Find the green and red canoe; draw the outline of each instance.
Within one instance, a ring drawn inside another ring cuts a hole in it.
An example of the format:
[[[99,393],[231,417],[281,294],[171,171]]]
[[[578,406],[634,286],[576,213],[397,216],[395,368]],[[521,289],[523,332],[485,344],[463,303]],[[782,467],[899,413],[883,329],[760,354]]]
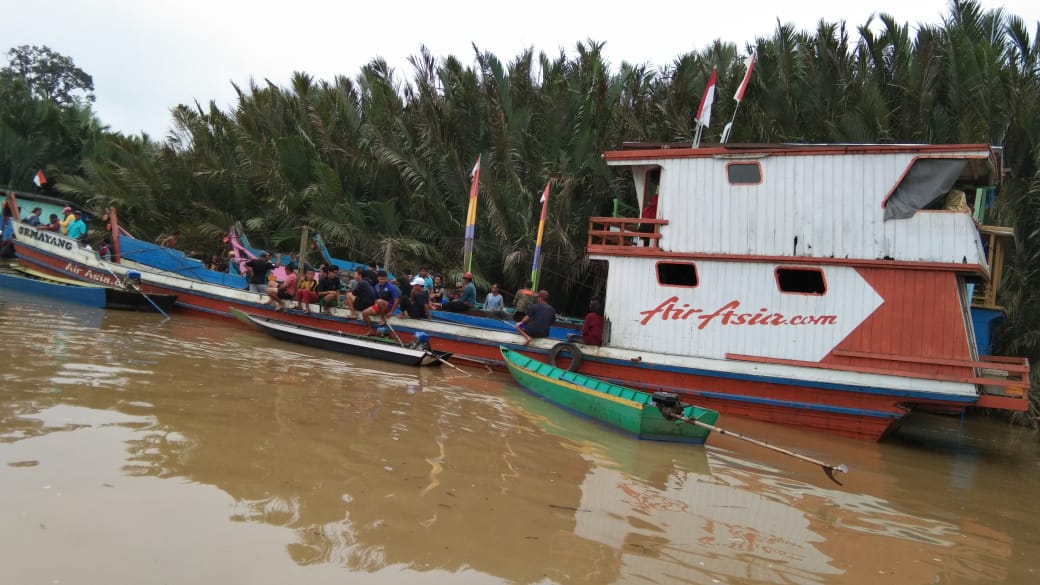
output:
[[[564,408],[589,417],[634,435],[641,439],[703,444],[711,430],[680,420],[668,420],[656,406],[650,394],[555,367],[502,347],[501,351],[510,372],[519,384],[533,393]],[[695,406],[686,406],[681,413],[683,417],[713,426],[719,417],[716,411]]]

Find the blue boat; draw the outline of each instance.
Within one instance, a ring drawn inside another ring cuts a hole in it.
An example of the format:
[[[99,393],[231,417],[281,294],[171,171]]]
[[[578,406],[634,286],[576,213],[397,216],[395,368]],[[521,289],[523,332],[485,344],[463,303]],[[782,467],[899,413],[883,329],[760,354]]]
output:
[[[357,262],[349,260],[339,259],[332,256],[320,234],[314,233],[314,239],[315,243],[325,263],[337,266],[341,271],[353,270],[360,266],[367,268],[366,262]],[[388,280],[394,280],[394,275],[389,271],[387,271]]]
[[[153,294],[146,297],[138,291],[91,284],[54,277],[23,268],[8,267],[0,272],[0,287],[39,297],[44,297],[90,307],[142,311],[154,311],[155,307],[148,301],[149,297],[158,307],[168,311],[172,308],[176,300],[176,295],[160,294]]]

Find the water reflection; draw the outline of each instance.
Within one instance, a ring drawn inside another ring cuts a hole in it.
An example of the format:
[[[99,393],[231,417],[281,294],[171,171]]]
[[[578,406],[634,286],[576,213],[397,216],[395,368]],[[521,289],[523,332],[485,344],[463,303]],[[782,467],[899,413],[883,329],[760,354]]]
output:
[[[502,375],[399,367],[296,348],[219,322],[177,316],[166,324],[134,313],[105,313],[99,322],[81,322],[49,306],[19,303],[17,312],[0,305],[0,339],[13,353],[4,363],[0,413],[0,481],[19,495],[0,504],[0,514],[39,513],[21,492],[62,466],[76,467],[118,444],[118,482],[107,476],[99,481],[127,490],[173,490],[166,502],[195,525],[240,527],[234,546],[270,550],[245,536],[263,531],[281,553],[251,556],[258,572],[300,580],[280,563],[334,571],[307,574],[308,583],[341,582],[345,572],[357,575],[439,576],[488,582],[557,583],[874,583],[880,577],[897,583],[1009,581],[1031,574],[1040,545],[1032,525],[1037,515],[1026,505],[1003,496],[1008,485],[1040,486],[1035,446],[1012,446],[966,435],[963,445],[929,441],[929,428],[898,443],[877,445],[839,440],[743,421],[726,421],[736,430],[824,455],[840,453],[853,471],[845,488],[832,487],[817,470],[715,437],[706,448],[639,441],[565,412],[515,387]],[[182,534],[204,546],[228,547],[226,527],[209,536],[158,514],[150,531]],[[120,505],[89,492],[80,500],[110,516],[126,512]],[[40,577],[30,565],[16,563],[0,575]],[[105,533],[109,550],[125,548],[134,536]],[[213,582],[222,565],[215,559],[200,581]],[[6,527],[0,541],[21,545]],[[20,342],[28,325],[44,328]],[[982,437],[1008,437],[1004,428]],[[121,582],[141,582],[132,571]]]

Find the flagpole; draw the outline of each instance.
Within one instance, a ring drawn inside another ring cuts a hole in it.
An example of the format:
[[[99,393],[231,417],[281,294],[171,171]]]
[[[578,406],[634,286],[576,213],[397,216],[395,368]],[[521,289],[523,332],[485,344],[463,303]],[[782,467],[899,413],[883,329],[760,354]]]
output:
[[[750,80],[756,58],[756,54],[753,50],[750,55],[745,60],[746,71],[744,76],[734,95],[734,99],[736,102],[730,122],[726,125],[723,132],[721,141],[723,144],[727,143],[740,105]]]
[[[475,227],[477,208],[477,199],[479,188],[480,157],[478,154],[478,159],[471,173],[471,179],[470,196],[465,229],[465,236],[463,266],[466,272],[472,272],[472,259],[474,247]]]
[[[541,248],[547,211],[550,188],[550,183],[547,182],[542,197],[542,207],[537,235],[532,268],[531,281],[533,290],[538,290],[538,278],[540,273],[541,261]]]
[[[717,68],[713,68],[696,114],[697,129],[695,135],[693,148],[699,148],[703,128],[708,126],[710,123],[711,112],[715,94],[717,74]]]

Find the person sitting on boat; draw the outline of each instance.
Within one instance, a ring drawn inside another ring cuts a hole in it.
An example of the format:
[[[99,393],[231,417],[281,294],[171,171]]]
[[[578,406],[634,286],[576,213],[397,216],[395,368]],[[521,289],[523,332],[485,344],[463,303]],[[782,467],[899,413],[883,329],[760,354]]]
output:
[[[77,210],[72,213],[73,221],[67,225],[66,235],[70,238],[77,241],[82,246],[86,240],[87,228],[86,224],[83,220],[83,211]]]
[[[433,277],[433,282],[432,287],[430,290],[430,302],[433,309],[437,310],[441,308],[444,301],[443,292],[443,284],[442,277],[438,275]]]
[[[363,273],[364,279],[374,288],[378,285],[378,276],[377,263],[374,261],[368,263],[366,270]]]
[[[110,240],[105,240],[100,248],[99,247],[98,254],[102,259],[110,261],[112,258],[112,244]]]
[[[526,314],[527,309],[536,302],[537,297],[536,293],[532,290],[533,283],[528,279],[522,289],[517,292],[514,298],[514,319],[519,322]]]
[[[339,267],[335,265],[328,265],[325,270],[315,289],[319,302],[324,300],[324,309],[327,313],[331,311],[331,307],[338,304],[341,284],[339,277]]]
[[[376,294],[374,289],[364,276],[364,270],[358,270],[354,272],[355,285],[352,291],[347,294],[345,302],[347,307],[351,312],[349,318],[354,319],[358,318],[358,311],[364,311],[371,307],[376,301]]]
[[[374,316],[380,317],[384,325],[386,324],[386,317],[391,314],[397,309],[400,298],[400,294],[395,285],[388,281],[387,273],[382,270],[378,272],[378,283],[375,289],[376,299],[374,304],[361,312],[361,317],[369,328],[367,335],[371,336],[377,335],[377,331],[371,319]]]
[[[277,267],[270,260],[270,256],[268,252],[264,251],[260,253],[258,258],[249,260],[244,263],[246,273],[248,276],[249,290],[265,295],[267,294],[268,282],[267,275]]]
[[[424,279],[425,283],[424,289],[428,292],[432,292],[434,281],[433,277],[429,274],[429,269],[424,267],[419,269],[418,276]]]
[[[378,282],[375,291],[377,299],[386,301],[388,309],[387,314],[392,314],[397,308],[400,303],[400,291],[393,283],[389,281],[387,272],[381,269],[377,274]]]
[[[410,292],[411,288],[411,283],[415,276],[410,268],[404,268],[398,277],[391,281],[394,284],[402,291],[406,291]]]
[[[286,300],[293,300],[296,298],[298,277],[296,271],[296,263],[290,262],[285,268],[286,277],[282,282],[272,281],[276,285],[268,287],[268,295],[276,305],[275,312],[287,309]]]
[[[576,342],[588,345],[600,346],[603,342],[603,332],[604,322],[602,301],[598,298],[594,298],[590,301],[589,312],[584,316],[582,331],[580,335],[576,334],[568,335],[568,341]]]
[[[180,234],[178,230],[173,233],[162,238],[157,242],[160,247],[167,248],[175,248],[179,240]]]
[[[60,230],[63,235],[67,235],[68,228],[71,223],[75,220],[75,216],[71,207],[67,206],[63,208],[62,212],[65,216],[60,223]]]
[[[499,285],[495,282],[491,287],[490,292],[486,295],[484,303],[484,310],[488,312],[490,316],[500,319],[504,318],[506,314],[504,308],[504,301],[502,296],[499,291]]]
[[[410,318],[430,319],[430,299],[429,294],[425,289],[426,280],[420,276],[415,276],[411,282],[411,290],[410,294],[403,298],[401,303],[403,309],[399,316],[402,318]]]
[[[29,215],[25,218],[24,222],[30,226],[37,227],[41,225],[42,208],[36,206]]]
[[[306,313],[310,312],[309,304],[318,302],[318,296],[314,289],[318,284],[313,270],[306,270],[303,278],[297,285],[297,289],[295,297],[297,304],[297,308],[301,309]]]
[[[549,336],[551,326],[555,323],[555,310],[548,302],[549,293],[545,290],[540,290],[537,294],[537,301],[529,307],[524,317],[516,326],[518,332],[525,340],[523,345],[528,345],[533,338],[543,338]]]
[[[444,304],[442,308],[447,311],[459,313],[463,313],[471,309],[475,306],[477,298],[476,288],[472,281],[474,276],[469,272],[467,272],[462,276],[463,280],[458,298],[452,300]]]
[[[41,225],[38,229],[55,232],[61,232],[61,223],[59,219],[57,214],[50,214],[47,225]]]

